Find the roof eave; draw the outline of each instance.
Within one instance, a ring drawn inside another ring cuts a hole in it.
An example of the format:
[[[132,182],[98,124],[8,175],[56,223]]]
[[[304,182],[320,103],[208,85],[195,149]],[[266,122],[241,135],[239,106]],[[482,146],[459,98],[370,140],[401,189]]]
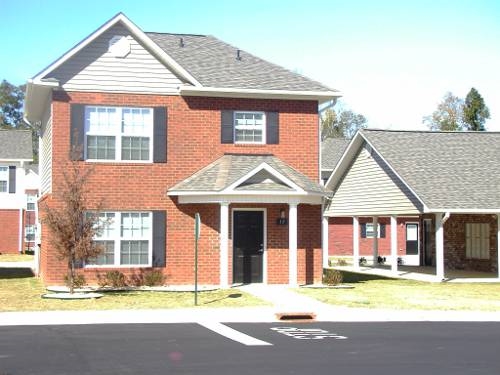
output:
[[[227,97],[236,98],[278,99],[307,100],[314,100],[323,103],[342,96],[342,93],[337,91],[304,91],[282,90],[245,89],[240,88],[206,87],[180,86],[179,91],[180,95],[187,96]]]

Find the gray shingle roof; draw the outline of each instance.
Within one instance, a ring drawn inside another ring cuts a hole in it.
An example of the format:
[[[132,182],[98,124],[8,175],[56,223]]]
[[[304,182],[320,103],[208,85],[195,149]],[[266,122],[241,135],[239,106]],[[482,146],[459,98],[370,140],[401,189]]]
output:
[[[350,141],[346,139],[342,138],[327,138],[321,142],[321,158],[322,156],[321,165],[322,163],[321,169],[326,170],[333,170],[339,161],[348,145]]]
[[[174,34],[147,32],[148,37],[152,40],[205,87],[251,89],[274,90],[309,91],[336,91],[320,83],[252,55],[244,51],[240,52],[241,60],[236,59],[238,49],[212,36],[200,35]]]
[[[189,192],[193,191],[213,193],[220,192],[246,175],[263,163],[265,163],[303,189],[307,192],[323,194],[326,191],[320,185],[314,182],[306,176],[297,171],[273,155],[256,155],[226,154],[216,160],[207,166],[169,189],[169,192]],[[256,174],[254,178],[250,177],[248,181],[236,188],[238,190],[253,190],[294,191],[292,189],[266,172],[260,172]]]
[[[0,130],[0,160],[13,160],[11,159],[29,160],[33,160],[32,147],[32,138],[31,131],[27,130]]]
[[[434,132],[362,130],[363,135],[399,175],[430,209],[464,209],[468,210],[487,209],[500,209],[500,133],[488,132]]]

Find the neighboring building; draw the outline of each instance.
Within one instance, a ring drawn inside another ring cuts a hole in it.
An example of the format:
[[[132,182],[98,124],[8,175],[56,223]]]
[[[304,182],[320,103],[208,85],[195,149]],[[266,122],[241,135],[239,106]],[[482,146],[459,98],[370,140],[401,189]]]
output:
[[[98,273],[117,269],[129,276],[153,268],[163,271],[169,284],[192,284],[194,280],[194,225],[196,212],[202,217],[199,244],[199,283],[226,286],[240,282],[287,283],[291,284],[319,282],[322,274],[321,227],[321,206],[325,192],[320,185],[318,104],[338,97],[339,93],[321,84],[265,61],[210,36],[181,34],[145,33],[122,14],[118,14],[28,82],[25,116],[29,122],[41,124],[42,134],[40,146],[41,204],[56,205],[60,203],[63,170],[73,146],[81,151],[77,157],[83,169],[92,168],[89,203],[103,201],[103,216],[112,223],[97,240],[105,246],[105,253],[80,271],[89,283],[95,282]],[[51,245],[52,233],[42,226],[40,272],[46,284],[62,284],[65,272],[65,263],[58,259]]]
[[[349,144],[349,140],[345,138],[327,138],[321,141],[321,179],[325,185],[335,167],[340,160],[345,150]]]
[[[37,202],[39,181],[35,166],[30,164],[33,160],[31,131],[25,130],[0,130],[0,254],[17,254],[27,250],[34,250],[37,224]]]
[[[398,265],[397,259],[408,265],[427,265],[436,267],[436,274],[439,279],[444,279],[445,269],[463,269],[497,273],[499,269],[500,177],[500,133],[488,132],[441,132],[362,130],[356,134],[327,182],[326,188],[334,192],[324,213],[329,223],[328,247],[330,255],[352,255],[356,266],[360,257],[385,256],[395,272]]]

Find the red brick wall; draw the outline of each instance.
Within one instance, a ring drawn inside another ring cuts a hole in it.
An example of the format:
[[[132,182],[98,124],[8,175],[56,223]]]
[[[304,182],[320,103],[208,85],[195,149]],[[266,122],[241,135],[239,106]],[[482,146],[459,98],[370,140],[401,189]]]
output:
[[[334,217],[329,219],[329,256],[353,256],[353,228],[352,223],[353,219],[350,217]],[[398,255],[406,255],[406,222],[419,222],[419,218],[411,218],[397,217],[397,241]],[[378,220],[379,224],[386,224],[386,229],[385,238],[378,238],[378,254],[382,256],[386,256],[390,255],[391,240],[390,235],[391,231],[390,218],[381,216]],[[361,238],[361,231],[359,235],[360,256],[372,256],[373,252],[373,238]],[[364,223],[371,223],[373,218],[359,217],[360,226]]]
[[[0,254],[19,254],[19,210],[12,209],[2,209],[0,212]]]
[[[59,195],[63,168],[68,159],[70,144],[70,103],[95,104],[125,106],[164,106],[168,108],[168,163],[143,164],[121,163],[80,163],[86,168],[93,168],[88,188],[93,192],[88,203],[96,206],[100,201],[106,210],[167,210],[167,265],[165,272],[170,284],[193,284],[193,219],[195,211],[201,213],[203,224],[203,234],[200,245],[205,249],[200,259],[200,283],[219,284],[219,246],[218,241],[219,205],[179,205],[175,198],[167,196],[166,191],[173,185],[189,176],[225,153],[273,154],[314,180],[318,181],[318,126],[317,103],[313,101],[260,100],[123,94],[55,92],[53,96],[52,130],[53,146],[53,197],[55,201]],[[220,113],[221,109],[279,111],[279,145],[246,145],[220,144]],[[288,264],[280,263],[287,255],[284,250],[288,246],[283,241],[283,228],[268,234],[269,242],[276,248],[270,258],[269,282],[286,282],[284,276],[288,277]],[[46,283],[60,283],[62,279],[61,264],[51,253],[50,234],[43,230],[42,271]],[[318,212],[313,219],[304,219],[308,228],[314,221],[319,229],[308,234],[312,238],[303,238],[303,248],[320,248],[320,216]],[[319,206],[306,212],[319,211]],[[268,212],[274,212],[278,207],[271,207]],[[307,255],[317,263],[316,256]],[[91,280],[91,271],[85,270]],[[316,250],[303,251],[316,254]],[[321,270],[313,269],[321,276]]]
[[[474,270],[486,272],[497,272],[497,220],[496,215],[462,215],[452,214],[444,225],[444,249],[445,267],[448,269],[457,269]],[[466,223],[488,223],[490,227],[490,259],[468,259],[466,256],[466,250],[465,229]]]

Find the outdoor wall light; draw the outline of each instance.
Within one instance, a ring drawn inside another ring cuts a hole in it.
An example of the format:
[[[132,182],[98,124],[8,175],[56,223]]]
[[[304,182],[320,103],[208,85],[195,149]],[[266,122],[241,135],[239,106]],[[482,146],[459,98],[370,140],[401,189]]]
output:
[[[278,219],[277,220],[277,224],[280,225],[287,225],[287,219],[285,215],[285,209],[281,208],[283,209],[280,209],[280,215]]]

